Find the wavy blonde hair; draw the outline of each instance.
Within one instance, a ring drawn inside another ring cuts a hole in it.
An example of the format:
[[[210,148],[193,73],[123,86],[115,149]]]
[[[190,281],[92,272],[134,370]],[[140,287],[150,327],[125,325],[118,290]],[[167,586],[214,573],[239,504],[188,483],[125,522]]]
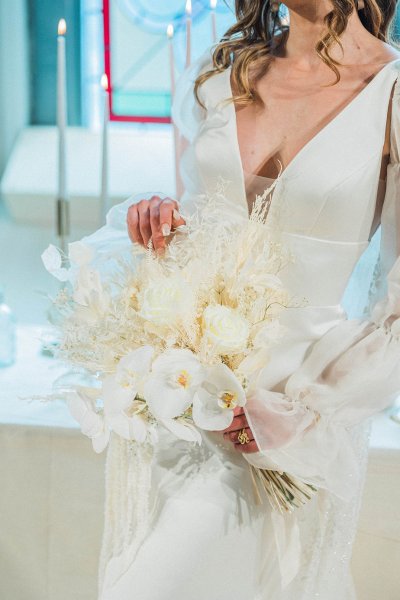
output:
[[[226,33],[213,52],[213,68],[200,75],[195,82],[195,94],[199,103],[203,106],[199,96],[199,87],[210,78],[232,66],[231,82],[235,93],[233,99],[239,106],[261,100],[256,90],[256,83],[267,71],[273,56],[277,51],[284,47],[289,33],[289,27],[278,11],[280,3],[267,0],[235,0],[235,9],[237,21]],[[316,52],[323,62],[329,66],[336,75],[336,81],[328,85],[334,85],[341,79],[337,65],[341,64],[330,56],[329,49],[335,42],[343,49],[340,39],[341,34],[345,31],[349,17],[356,8],[357,0],[332,0],[333,9],[324,17],[326,32],[315,46]],[[394,34],[395,14],[398,0],[364,0],[364,6],[359,12],[360,19],[367,30],[379,39],[398,47]]]

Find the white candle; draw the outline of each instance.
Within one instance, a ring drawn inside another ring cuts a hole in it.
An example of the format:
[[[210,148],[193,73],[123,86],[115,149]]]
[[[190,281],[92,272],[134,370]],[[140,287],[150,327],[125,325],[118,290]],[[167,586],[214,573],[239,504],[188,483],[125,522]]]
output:
[[[176,193],[178,197],[180,195],[182,186],[180,176],[179,166],[180,160],[180,149],[181,141],[178,129],[173,122],[174,146],[175,176],[176,188]],[[175,63],[173,42],[174,34],[174,28],[172,24],[169,24],[167,28],[167,35],[169,43],[169,56],[170,68],[171,90],[171,99],[173,100],[175,93]]]
[[[191,46],[192,24],[192,0],[187,0],[186,5],[186,10],[185,8],[186,14],[186,67],[190,66],[191,62]]]
[[[101,181],[101,196],[100,200],[101,210],[101,216],[104,223],[106,215],[110,207],[109,208],[108,162],[108,126],[110,117],[109,102],[109,86],[107,74],[103,74],[101,78],[101,85],[104,91],[104,108],[103,119],[102,142],[102,158]]]
[[[212,39],[213,43],[217,43],[217,25],[216,14],[217,0],[210,0],[211,18],[212,35]]]
[[[66,139],[67,117],[66,67],[66,42],[65,38],[66,30],[66,21],[62,18],[58,24],[57,53],[57,118],[58,140],[58,188],[57,211],[57,226],[61,244],[61,249],[65,252],[66,238],[69,233],[69,219],[67,202],[66,165]]]
[[[169,59],[170,67],[171,89],[171,96],[174,97],[175,93],[175,66],[174,51],[173,44],[174,32],[174,28],[172,24],[169,24],[167,28],[167,34],[169,45]]]

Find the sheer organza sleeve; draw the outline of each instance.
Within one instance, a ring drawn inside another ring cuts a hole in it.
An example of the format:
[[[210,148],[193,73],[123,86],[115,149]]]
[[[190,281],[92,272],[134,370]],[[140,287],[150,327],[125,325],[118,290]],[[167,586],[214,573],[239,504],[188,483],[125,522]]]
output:
[[[354,477],[358,467],[352,440],[352,428],[374,414],[390,406],[400,393],[400,88],[397,82],[393,93],[390,137],[391,149],[381,221],[381,236],[379,262],[382,286],[365,319],[347,319],[346,315],[315,341],[311,345],[302,363],[287,379],[282,393],[265,389],[255,381],[250,391],[245,411],[261,452],[245,455],[248,461],[257,466],[288,472],[329,491],[346,500],[354,491]]]

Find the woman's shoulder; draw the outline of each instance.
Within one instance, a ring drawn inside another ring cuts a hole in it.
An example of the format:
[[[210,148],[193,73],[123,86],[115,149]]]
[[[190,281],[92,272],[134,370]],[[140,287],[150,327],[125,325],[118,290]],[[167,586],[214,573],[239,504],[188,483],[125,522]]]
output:
[[[382,59],[385,60],[385,56],[387,61],[395,60],[396,59],[400,59],[400,48],[397,48],[390,44],[385,42],[381,42],[382,46]]]
[[[382,67],[389,65],[392,69],[396,71],[400,71],[400,50],[389,44],[385,42],[380,42],[379,51],[374,58],[374,62]]]

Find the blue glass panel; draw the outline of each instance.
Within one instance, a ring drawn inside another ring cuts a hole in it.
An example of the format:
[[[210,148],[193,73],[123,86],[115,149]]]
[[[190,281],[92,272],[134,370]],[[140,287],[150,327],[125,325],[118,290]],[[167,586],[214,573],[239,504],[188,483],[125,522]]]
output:
[[[170,116],[171,90],[168,43],[166,31],[169,22],[174,25],[174,47],[177,76],[184,67],[186,54],[186,25],[185,0],[118,0],[110,2],[111,60],[113,92],[113,109],[115,114],[129,116],[145,116],[166,117]],[[192,35],[193,61],[212,44],[212,24],[209,0],[192,0]],[[221,37],[234,20],[233,12],[220,0],[217,10],[218,35]]]

